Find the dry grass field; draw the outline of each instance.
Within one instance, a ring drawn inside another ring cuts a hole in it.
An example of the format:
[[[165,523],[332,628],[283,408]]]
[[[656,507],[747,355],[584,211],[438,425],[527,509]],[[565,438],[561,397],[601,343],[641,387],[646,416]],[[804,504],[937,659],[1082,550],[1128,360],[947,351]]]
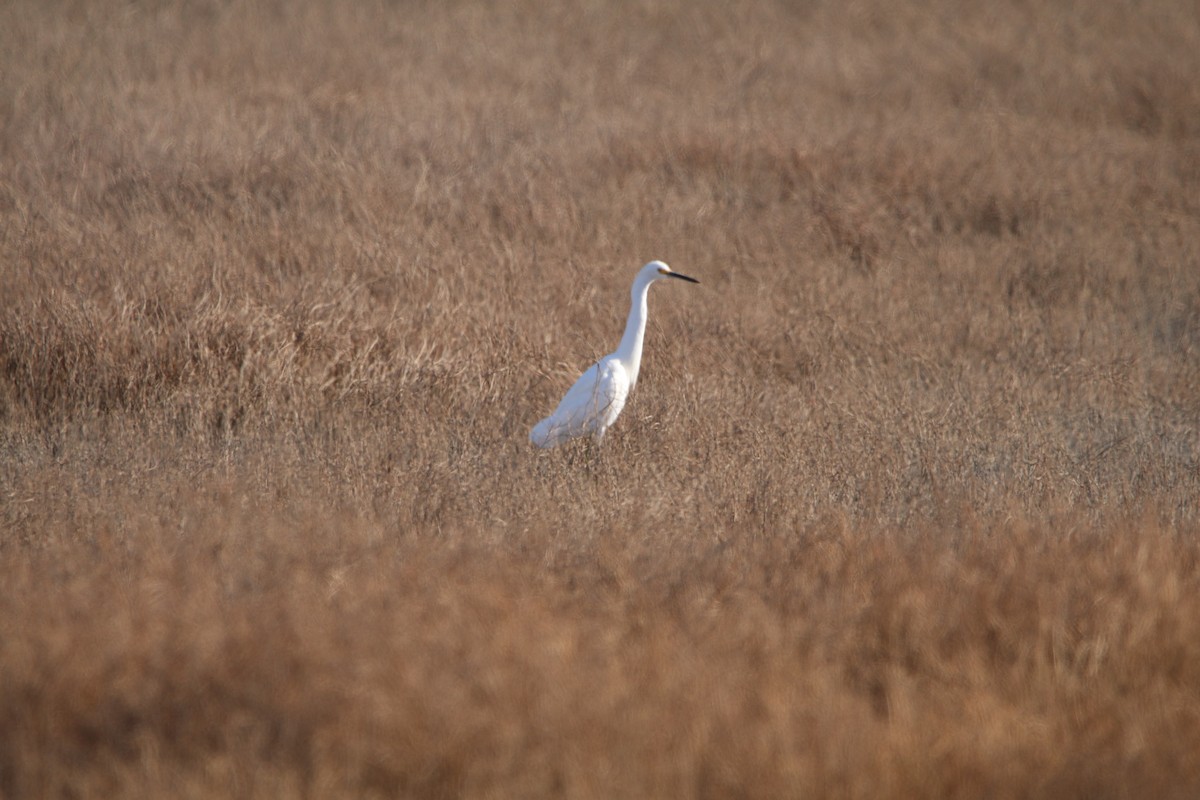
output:
[[[0,798],[362,798],[1194,798],[1200,795],[1200,12],[1190,0],[1087,2],[468,2],[14,0],[0,5]],[[537,452],[526,438],[583,368],[619,340],[634,271],[655,257],[703,282],[655,286],[638,390],[604,443]]]

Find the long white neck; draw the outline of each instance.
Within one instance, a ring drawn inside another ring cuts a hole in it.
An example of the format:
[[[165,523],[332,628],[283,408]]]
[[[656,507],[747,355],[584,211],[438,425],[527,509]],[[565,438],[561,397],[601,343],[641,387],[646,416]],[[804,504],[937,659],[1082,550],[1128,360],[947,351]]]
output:
[[[648,308],[647,300],[649,288],[653,280],[644,280],[640,279],[634,281],[631,291],[631,307],[622,339],[614,354],[621,361],[629,376],[631,390],[636,382],[640,366]]]

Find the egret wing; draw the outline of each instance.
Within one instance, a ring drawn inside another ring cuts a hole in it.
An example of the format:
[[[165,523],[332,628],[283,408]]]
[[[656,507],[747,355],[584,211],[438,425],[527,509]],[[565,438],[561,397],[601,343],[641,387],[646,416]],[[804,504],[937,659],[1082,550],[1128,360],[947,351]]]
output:
[[[551,416],[543,420],[534,428],[531,437],[535,444],[544,447],[552,447],[568,439],[590,434],[601,434],[617,418],[628,395],[628,377],[622,365],[616,359],[606,358],[589,367],[567,392]]]

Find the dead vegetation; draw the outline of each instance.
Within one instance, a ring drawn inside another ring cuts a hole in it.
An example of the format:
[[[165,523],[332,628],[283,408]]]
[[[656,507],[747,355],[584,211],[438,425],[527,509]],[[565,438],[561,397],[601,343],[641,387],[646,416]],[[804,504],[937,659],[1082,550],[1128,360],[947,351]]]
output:
[[[1195,797],[1200,786],[1200,25],[1189,3],[836,5],[752,3],[491,4],[58,2],[0,7],[0,797],[538,797]],[[534,453],[525,436],[585,364],[619,338],[631,274],[654,257],[704,281],[694,292],[656,288],[640,387],[603,448]]]

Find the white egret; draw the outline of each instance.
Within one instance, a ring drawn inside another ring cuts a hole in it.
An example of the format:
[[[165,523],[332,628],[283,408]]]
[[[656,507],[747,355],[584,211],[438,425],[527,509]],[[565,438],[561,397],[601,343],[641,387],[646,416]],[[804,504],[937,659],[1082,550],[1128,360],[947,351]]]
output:
[[[637,273],[631,288],[632,303],[622,339],[617,349],[594,364],[571,387],[552,414],[538,423],[531,431],[530,442],[542,448],[554,447],[570,439],[590,434],[598,444],[621,412],[638,378],[648,309],[647,298],[650,285],[659,280],[673,278],[695,283],[700,281],[671,270],[665,263],[656,260],[647,264]]]

